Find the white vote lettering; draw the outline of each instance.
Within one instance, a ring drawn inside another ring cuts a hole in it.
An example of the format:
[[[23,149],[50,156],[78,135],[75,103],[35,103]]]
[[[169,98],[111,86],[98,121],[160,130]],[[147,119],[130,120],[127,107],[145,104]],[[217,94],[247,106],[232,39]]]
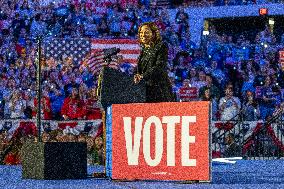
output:
[[[196,116],[166,116],[162,117],[162,122],[157,116],[152,116],[145,120],[144,128],[142,124],[143,122],[143,117],[136,117],[135,121],[134,136],[132,136],[131,127],[131,117],[123,117],[124,125],[124,131],[126,144],[126,148],[128,161],[128,165],[139,165],[139,157],[140,147],[142,132],[143,127],[143,153],[145,161],[149,166],[155,166],[159,165],[162,159],[163,155],[163,135],[164,131],[163,128],[162,123],[167,124],[167,166],[176,166],[176,156],[175,149],[176,143],[175,138],[176,132],[175,133],[176,125],[181,122],[181,142],[176,144],[181,144],[181,162],[182,166],[196,166],[196,159],[190,159],[189,148],[189,143],[195,143],[195,136],[189,136],[189,127],[190,123],[196,122]],[[155,131],[155,154],[152,160],[151,153],[151,127],[152,125]]]

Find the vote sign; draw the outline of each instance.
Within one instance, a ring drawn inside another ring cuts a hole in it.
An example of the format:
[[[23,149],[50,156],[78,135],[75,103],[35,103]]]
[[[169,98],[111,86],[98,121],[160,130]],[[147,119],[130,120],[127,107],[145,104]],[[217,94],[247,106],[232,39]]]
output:
[[[174,102],[172,103],[146,103],[117,105],[113,105],[107,112],[107,175],[114,179],[129,180],[139,179],[144,180],[195,180],[210,181],[209,126],[209,102]]]

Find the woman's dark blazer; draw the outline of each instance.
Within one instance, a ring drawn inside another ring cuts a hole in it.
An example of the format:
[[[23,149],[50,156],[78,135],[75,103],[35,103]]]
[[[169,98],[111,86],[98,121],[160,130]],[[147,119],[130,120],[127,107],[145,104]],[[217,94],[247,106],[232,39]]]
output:
[[[147,102],[165,102],[174,101],[174,96],[172,92],[172,87],[169,79],[167,70],[168,58],[168,48],[166,43],[162,42],[158,42],[157,44],[152,47],[147,48],[143,47],[140,55],[138,59],[138,68],[137,66],[138,73],[143,75],[143,79],[146,83],[146,98]]]

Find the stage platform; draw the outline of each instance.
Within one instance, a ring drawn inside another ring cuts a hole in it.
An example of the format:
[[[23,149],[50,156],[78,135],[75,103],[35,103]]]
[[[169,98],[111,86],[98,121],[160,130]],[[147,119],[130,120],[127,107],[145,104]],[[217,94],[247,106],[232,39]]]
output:
[[[82,180],[21,180],[21,166],[0,166],[0,188],[3,189],[74,189],[84,189],[101,188],[108,189],[133,188],[131,189],[140,188],[146,189],[151,188],[165,189],[163,188],[198,188],[196,189],[203,188],[234,188],[238,189],[243,188],[284,188],[284,160],[237,160],[235,164],[231,164],[213,163],[212,170],[212,183],[184,184],[176,182],[139,181],[131,182],[119,182],[108,179],[100,179],[90,178]],[[100,166],[89,166],[87,171],[91,174],[95,171],[100,172],[104,170],[104,167]]]

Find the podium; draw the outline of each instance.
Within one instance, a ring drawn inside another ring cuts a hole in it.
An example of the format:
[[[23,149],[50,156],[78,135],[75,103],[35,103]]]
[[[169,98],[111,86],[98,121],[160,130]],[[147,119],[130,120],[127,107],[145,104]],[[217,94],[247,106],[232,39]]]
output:
[[[129,181],[142,180],[175,181],[186,182],[191,181],[206,182],[210,182],[211,178],[211,154],[209,118],[210,113],[209,102],[197,101],[199,102],[177,102],[145,103],[117,104],[108,107],[106,115],[106,176],[114,180],[125,180]]]
[[[110,105],[114,104],[140,103],[145,102],[146,102],[146,88],[144,80],[137,84],[135,84],[132,77],[115,69],[107,67],[104,67],[100,76],[99,93],[99,100],[101,104],[105,111]]]

